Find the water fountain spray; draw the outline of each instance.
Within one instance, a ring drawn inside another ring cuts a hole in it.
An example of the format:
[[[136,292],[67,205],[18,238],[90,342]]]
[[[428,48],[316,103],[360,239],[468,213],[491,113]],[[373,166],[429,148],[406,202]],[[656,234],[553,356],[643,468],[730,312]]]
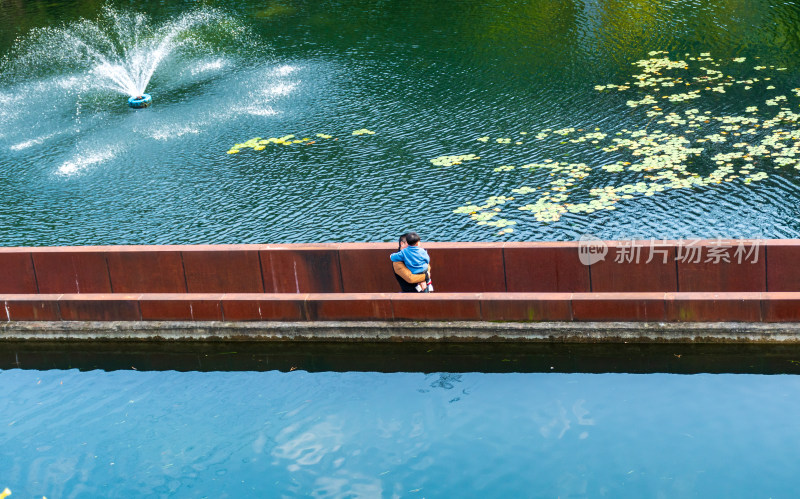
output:
[[[153,24],[150,18],[140,13],[120,11],[108,6],[97,20],[81,20],[66,26],[40,29],[35,31],[30,38],[31,46],[35,49],[19,59],[22,67],[41,66],[57,66],[86,71],[87,82],[91,87],[115,91],[127,95],[130,108],[139,109],[149,107],[153,97],[145,91],[155,71],[164,60],[180,52],[202,49],[202,34],[204,27],[218,30],[227,17],[212,9],[205,9],[184,14],[161,24]]]

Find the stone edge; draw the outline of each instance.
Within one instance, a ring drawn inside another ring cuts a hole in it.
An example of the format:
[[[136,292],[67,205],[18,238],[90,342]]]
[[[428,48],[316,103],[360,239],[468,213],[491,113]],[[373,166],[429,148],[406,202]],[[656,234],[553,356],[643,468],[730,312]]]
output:
[[[263,322],[121,321],[15,322],[0,323],[0,341],[58,341],[73,342],[114,341],[212,341],[395,342],[482,342],[617,343],[800,343],[800,323],[701,322],[691,323],[640,322],[538,322],[534,323],[474,322],[412,322],[402,323],[383,321],[362,322],[344,321],[304,322]]]

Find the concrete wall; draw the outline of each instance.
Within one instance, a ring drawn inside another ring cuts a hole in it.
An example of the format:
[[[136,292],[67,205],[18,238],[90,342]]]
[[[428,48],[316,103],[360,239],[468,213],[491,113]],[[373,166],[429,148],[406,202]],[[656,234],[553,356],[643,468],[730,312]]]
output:
[[[0,321],[145,320],[446,320],[499,321],[800,321],[800,240],[722,241],[647,241],[609,241],[598,243],[606,252],[606,259],[587,266],[581,263],[579,242],[507,243],[424,243],[431,256],[436,293],[423,295],[400,294],[387,257],[397,246],[387,243],[356,244],[180,246],[134,246],[27,248],[0,248]]]

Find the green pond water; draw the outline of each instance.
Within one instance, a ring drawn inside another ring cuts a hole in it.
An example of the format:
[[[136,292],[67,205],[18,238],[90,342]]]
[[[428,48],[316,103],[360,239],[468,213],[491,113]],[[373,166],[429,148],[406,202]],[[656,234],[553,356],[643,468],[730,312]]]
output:
[[[798,237],[797,217],[798,87],[799,6],[793,2],[765,1],[611,1],[309,2],[288,0],[277,2],[47,2],[0,3],[0,245],[29,245],[389,241],[405,230],[416,229],[425,240],[574,240],[587,233],[603,238]],[[146,110],[132,110],[105,74],[137,71],[136,48],[147,58],[161,57],[145,87],[155,103]],[[100,69],[98,54],[111,64]]]

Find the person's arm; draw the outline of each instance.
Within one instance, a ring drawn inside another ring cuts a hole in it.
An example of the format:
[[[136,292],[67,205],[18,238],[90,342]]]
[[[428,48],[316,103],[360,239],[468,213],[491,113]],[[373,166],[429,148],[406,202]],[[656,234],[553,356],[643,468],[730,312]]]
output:
[[[408,269],[403,262],[393,262],[393,271],[407,282],[413,284],[420,283],[425,281],[425,274],[412,274]],[[428,272],[430,272],[430,263],[429,265]]]

